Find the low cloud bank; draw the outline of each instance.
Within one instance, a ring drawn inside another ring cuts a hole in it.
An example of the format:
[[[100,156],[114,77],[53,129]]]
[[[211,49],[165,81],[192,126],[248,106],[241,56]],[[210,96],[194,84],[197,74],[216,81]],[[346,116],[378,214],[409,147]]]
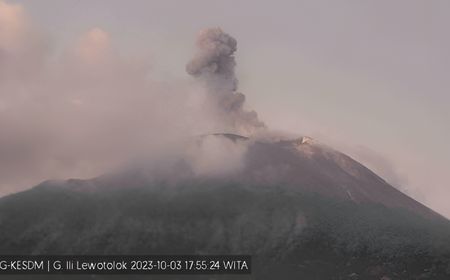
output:
[[[0,195],[21,190],[46,179],[85,178],[98,175],[136,157],[158,158],[157,155],[177,151],[190,138],[203,134],[222,132],[252,134],[265,127],[254,112],[244,110],[245,96],[237,91],[237,80],[234,73],[235,62],[236,40],[217,28],[203,30],[197,40],[198,52],[186,69],[196,79],[173,80],[168,82],[155,79],[158,70],[154,69],[148,57],[133,59],[124,56],[114,48],[114,40],[108,32],[98,27],[94,27],[79,36],[77,43],[59,54],[55,53],[46,36],[31,24],[21,5],[0,2]],[[236,151],[216,149],[216,140],[208,140],[198,153],[199,157],[189,156],[198,174],[209,173],[214,174],[222,170],[231,170],[236,167],[245,149],[239,146]],[[227,155],[230,161],[217,160],[220,152]]]

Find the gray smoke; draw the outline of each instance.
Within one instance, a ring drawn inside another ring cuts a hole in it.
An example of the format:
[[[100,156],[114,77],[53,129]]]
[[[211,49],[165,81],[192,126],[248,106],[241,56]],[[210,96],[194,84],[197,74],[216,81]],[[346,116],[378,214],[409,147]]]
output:
[[[186,148],[185,142],[197,135],[224,130],[224,117],[229,121],[228,115],[241,115],[243,96],[234,93],[229,99],[221,98],[224,107],[226,101],[230,110],[237,113],[224,115],[204,100],[204,88],[190,81],[166,76],[152,59],[150,53],[135,54],[131,57],[116,47],[114,39],[105,29],[95,26],[78,35],[76,40],[61,49],[57,48],[39,27],[31,22],[22,4],[11,4],[0,0],[0,196],[30,187],[48,179],[87,178],[108,172],[139,158],[145,158],[147,165],[165,166],[166,159],[184,156],[198,175],[216,175],[222,171],[227,174],[239,167],[245,148],[224,144],[223,148],[216,149],[220,140],[206,139],[202,147]],[[234,77],[233,69],[230,65],[228,74],[212,75],[220,78],[215,85],[226,86],[228,78]],[[220,90],[207,90],[218,94],[234,92],[231,88]],[[229,59],[228,63],[234,63],[234,59]]]
[[[237,49],[237,41],[219,28],[211,28],[201,31],[197,39],[197,45],[198,51],[194,58],[187,64],[186,69],[187,73],[197,78],[204,83],[211,101],[221,115],[226,127],[238,133],[251,134],[266,127],[259,119],[255,111],[248,111],[244,109],[245,95],[237,91],[238,85],[238,80],[235,74],[235,68],[236,64],[234,54]]]

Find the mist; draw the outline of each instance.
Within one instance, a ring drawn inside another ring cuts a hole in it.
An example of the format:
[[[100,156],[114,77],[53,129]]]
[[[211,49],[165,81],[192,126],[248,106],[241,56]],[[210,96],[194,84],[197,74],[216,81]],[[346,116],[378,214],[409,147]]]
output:
[[[187,150],[186,141],[200,135],[218,132],[243,132],[241,128],[251,132],[253,124],[261,126],[254,112],[247,112],[243,110],[244,97],[229,86],[229,79],[236,79],[233,72],[234,60],[230,51],[226,56],[231,60],[227,75],[232,77],[222,77],[222,73],[210,73],[200,81],[191,78],[163,80],[151,63],[150,57],[131,58],[121,54],[114,45],[114,40],[107,31],[95,26],[75,39],[76,44],[58,53],[54,52],[43,32],[32,27],[22,6],[0,2],[0,179],[0,193],[16,192],[48,179],[89,178],[106,172],[136,158],[159,159],[174,153],[182,154],[192,161],[194,170],[199,174],[225,172],[238,166],[244,150],[230,151],[231,145],[224,152],[218,149],[217,140],[206,140],[205,147],[198,151]],[[209,29],[201,32],[220,33],[231,40],[230,36],[217,29]],[[224,163],[220,156],[227,156],[231,163]],[[205,59],[201,53],[196,59]],[[223,101],[230,105],[224,106]]]
[[[105,1],[81,1],[78,8],[55,1],[29,2],[0,0],[0,195],[25,189],[47,179],[84,178],[95,176],[144,153],[154,156],[158,152],[164,153],[179,147],[182,138],[218,132],[233,132],[248,135],[275,128],[312,136],[342,150],[365,164],[395,186],[442,212],[448,212],[446,177],[448,154],[440,149],[448,138],[445,90],[448,64],[444,55],[448,41],[439,34],[446,21],[444,5],[431,5],[426,9],[416,0],[407,5],[379,3],[354,3],[344,9],[333,4],[286,2],[282,5],[265,3],[256,11],[252,2],[245,3],[238,11],[225,3],[198,1],[193,4],[180,4],[176,12],[168,2],[136,1],[131,9],[123,9],[123,2],[109,1],[107,12],[102,13]],[[423,134],[434,144],[423,145]],[[424,13],[433,15],[436,21],[427,21]],[[200,13],[200,6],[210,10],[209,14]],[[170,11],[175,13],[172,19],[165,15]],[[208,25],[212,28],[195,33]],[[167,72],[180,74],[174,78]],[[52,15],[53,8],[61,12]],[[255,22],[247,24],[250,16]],[[325,141],[333,137],[338,141]]]

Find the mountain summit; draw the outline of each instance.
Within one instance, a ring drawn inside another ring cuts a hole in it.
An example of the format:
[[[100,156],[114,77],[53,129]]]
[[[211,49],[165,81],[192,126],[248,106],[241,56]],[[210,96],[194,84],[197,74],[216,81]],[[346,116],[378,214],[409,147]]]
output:
[[[198,137],[190,143],[187,155],[166,162],[160,166],[139,166],[87,180],[47,181],[27,191],[0,198],[0,252],[7,254],[252,254],[255,262],[253,279],[264,279],[302,277],[309,279],[382,279],[418,279],[426,274],[433,277],[419,279],[447,279],[450,274],[450,225],[446,219],[391,186],[367,168],[349,157],[308,137],[289,140],[264,140],[232,134],[213,134]],[[223,148],[222,153],[201,154],[211,149],[216,152]],[[216,170],[231,163],[224,173]],[[364,278],[348,278],[347,275],[359,275]]]

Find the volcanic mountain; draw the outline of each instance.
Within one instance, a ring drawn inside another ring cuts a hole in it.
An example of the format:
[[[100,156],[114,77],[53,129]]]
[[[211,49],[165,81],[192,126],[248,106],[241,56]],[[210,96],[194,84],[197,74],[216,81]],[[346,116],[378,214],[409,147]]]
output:
[[[370,170],[348,156],[307,137],[288,140],[273,140],[255,139],[233,134],[213,134],[198,137],[187,145],[192,153],[155,165],[136,164],[129,168],[87,180],[47,181],[29,190],[0,198],[0,253],[5,254],[251,254],[254,258],[254,273],[241,279],[272,279],[279,277],[286,279],[325,279],[450,279],[450,225],[448,220],[394,188]],[[204,146],[212,142],[215,149],[226,146],[225,153],[213,154],[205,166],[191,157],[200,154]],[[213,165],[222,166],[230,160],[232,165],[227,172],[217,172]],[[239,161],[229,157],[237,148]]]

